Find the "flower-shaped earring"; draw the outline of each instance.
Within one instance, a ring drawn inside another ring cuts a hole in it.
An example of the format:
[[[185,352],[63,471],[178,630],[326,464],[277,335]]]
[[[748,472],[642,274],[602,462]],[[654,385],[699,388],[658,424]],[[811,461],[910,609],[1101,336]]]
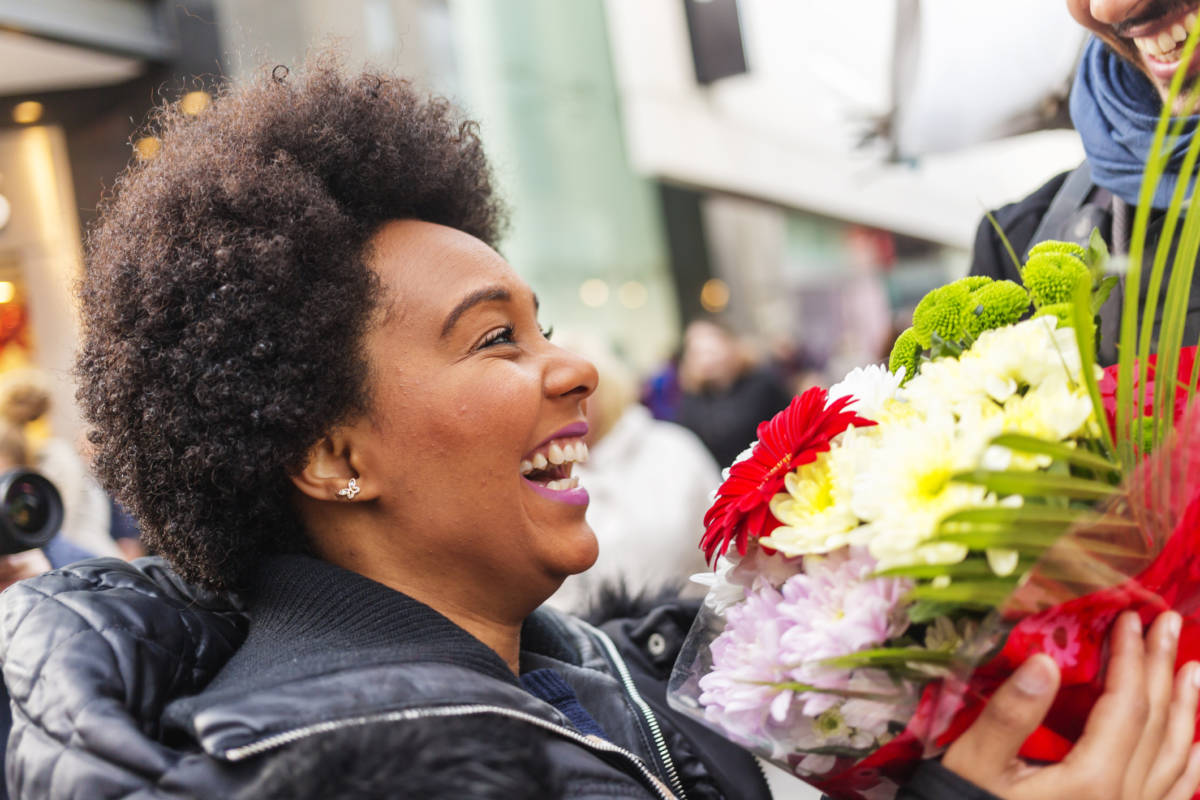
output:
[[[356,478],[350,478],[346,487],[337,492],[337,496],[346,498],[346,500],[353,501],[361,490],[357,483]]]

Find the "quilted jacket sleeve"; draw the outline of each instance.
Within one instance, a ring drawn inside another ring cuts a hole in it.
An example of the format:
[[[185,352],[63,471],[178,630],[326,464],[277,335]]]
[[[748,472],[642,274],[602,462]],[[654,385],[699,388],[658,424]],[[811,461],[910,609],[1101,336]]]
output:
[[[245,637],[245,619],[233,600],[198,591],[181,582],[160,559],[142,559],[132,565],[115,559],[93,559],[15,584],[0,596],[0,660],[12,703],[13,727],[9,737],[5,773],[13,798],[90,798],[158,797],[157,781],[190,755],[161,741],[159,721],[166,701],[198,690],[209,681]]]

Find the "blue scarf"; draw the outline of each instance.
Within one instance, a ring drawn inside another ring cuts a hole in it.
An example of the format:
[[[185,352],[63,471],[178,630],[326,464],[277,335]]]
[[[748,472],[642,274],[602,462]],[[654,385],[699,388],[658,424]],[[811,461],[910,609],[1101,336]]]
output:
[[[1093,36],[1086,46],[1070,96],[1070,115],[1082,141],[1094,182],[1120,197],[1132,206],[1137,205],[1145,159],[1151,147],[1162,104],[1158,92],[1138,69],[1115,53]],[[1154,208],[1166,209],[1178,180],[1180,168],[1200,117],[1191,116],[1175,144],[1152,204]]]

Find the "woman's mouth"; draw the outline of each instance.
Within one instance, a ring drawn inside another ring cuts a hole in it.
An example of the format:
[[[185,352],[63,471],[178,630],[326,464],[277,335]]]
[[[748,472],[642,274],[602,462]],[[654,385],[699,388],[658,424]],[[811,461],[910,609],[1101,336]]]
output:
[[[587,461],[588,447],[581,438],[556,439],[540,447],[521,461],[520,472],[523,479],[530,488],[538,494],[549,499],[576,505],[586,504],[589,498],[586,489],[580,488],[578,477],[572,474],[574,465]]]
[[[1139,26],[1136,36],[1131,37],[1136,48],[1141,53],[1149,68],[1158,77],[1170,77],[1182,57],[1186,40],[1197,21],[1197,9],[1193,7],[1169,17],[1165,17],[1151,25]]]

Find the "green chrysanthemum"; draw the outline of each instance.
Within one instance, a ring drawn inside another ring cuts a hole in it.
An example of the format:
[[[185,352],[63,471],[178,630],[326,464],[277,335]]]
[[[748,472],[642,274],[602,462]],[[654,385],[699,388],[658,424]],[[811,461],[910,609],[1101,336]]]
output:
[[[894,345],[889,358],[889,371],[896,373],[901,368],[905,368],[904,381],[906,382],[916,374],[919,357],[923,349],[914,329],[910,327],[901,333]]]
[[[1031,296],[1035,307],[1039,307],[1067,302],[1073,298],[1076,287],[1082,284],[1090,290],[1092,283],[1091,273],[1084,261],[1072,254],[1053,252],[1043,252],[1032,256],[1021,271],[1021,277]]]
[[[975,337],[985,330],[990,330],[1016,323],[1028,312],[1030,300],[1028,291],[1014,281],[989,281],[971,292],[971,300],[974,306],[968,322],[968,332]]]
[[[1058,321],[1057,327],[1067,327],[1072,325],[1073,308],[1073,304],[1069,302],[1061,302],[1042,306],[1034,313],[1033,317],[1056,317]]]
[[[969,291],[975,291],[994,282],[992,278],[985,276],[968,276],[953,282],[951,285],[959,285],[964,287]]]
[[[935,333],[945,341],[958,342],[964,339],[968,331],[968,323],[974,309],[971,300],[969,289],[960,281],[930,291],[918,304],[913,315],[913,327],[916,337],[922,348],[930,347]]]
[[[1072,255],[1086,263],[1088,259],[1088,253],[1086,249],[1077,243],[1052,240],[1046,240],[1035,245],[1029,252],[1030,257],[1043,254],[1051,254]]]

